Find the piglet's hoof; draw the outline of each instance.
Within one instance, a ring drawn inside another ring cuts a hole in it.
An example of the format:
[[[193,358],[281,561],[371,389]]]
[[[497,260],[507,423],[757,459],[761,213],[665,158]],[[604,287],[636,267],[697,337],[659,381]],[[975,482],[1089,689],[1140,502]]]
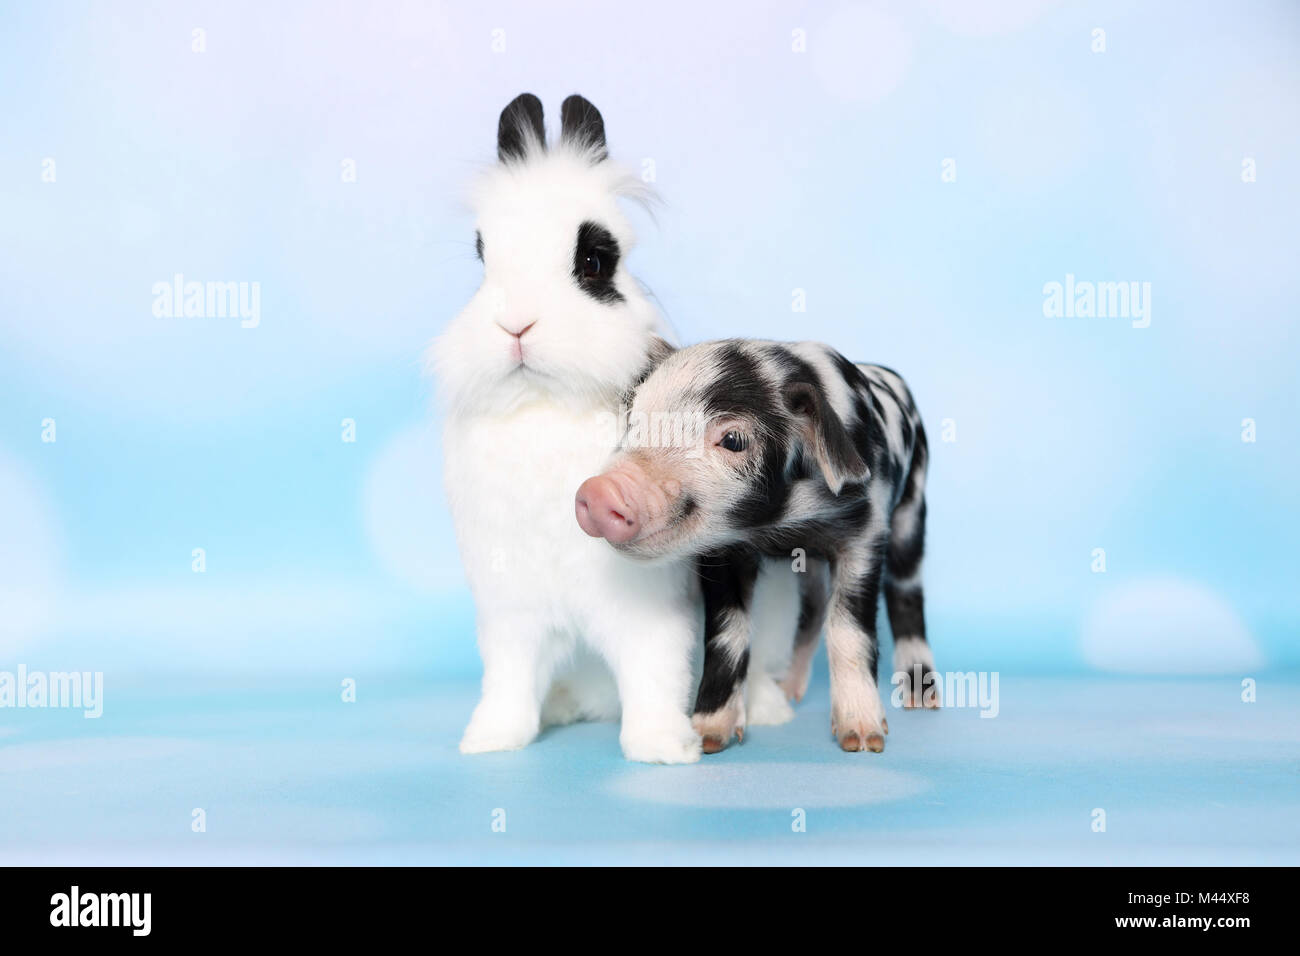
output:
[[[712,754],[724,750],[731,742],[733,737],[739,742],[743,742],[745,727],[742,721],[743,715],[739,708],[725,707],[718,711],[710,713],[696,713],[692,718],[692,723],[702,742],[703,753]]]
[[[711,754],[719,752],[725,749],[730,742],[730,737],[725,739],[721,736],[716,734],[707,734],[702,737],[702,749],[704,753]],[[744,727],[736,727],[734,734],[737,743],[743,743],[744,735]]]
[[[865,750],[877,753],[883,752],[885,743],[884,737],[880,734],[867,734],[863,739],[858,733],[851,731],[844,734],[839,740],[841,748],[847,752],[860,752]]]
[[[937,682],[937,675],[932,671],[927,671],[924,676],[910,675],[903,685],[902,706],[906,709],[940,709],[941,705],[940,689]]]
[[[841,720],[833,720],[831,729],[842,750],[849,752],[871,751],[877,753],[883,752],[885,741],[884,733],[888,732],[884,726],[885,720],[881,717],[876,719],[864,718],[852,718]]]
[[[923,709],[936,710],[941,708],[941,703],[937,693],[933,693],[927,690],[924,696],[920,695],[905,695],[903,699],[903,707],[907,709]]]

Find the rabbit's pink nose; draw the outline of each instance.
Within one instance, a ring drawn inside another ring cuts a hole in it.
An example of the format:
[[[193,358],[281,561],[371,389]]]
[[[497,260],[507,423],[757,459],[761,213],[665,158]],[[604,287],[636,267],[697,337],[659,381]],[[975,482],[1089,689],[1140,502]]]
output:
[[[602,537],[614,544],[624,543],[634,538],[640,529],[641,523],[635,509],[627,503],[613,480],[605,476],[597,476],[588,479],[579,487],[575,499],[575,510],[578,523],[587,534],[593,537]]]

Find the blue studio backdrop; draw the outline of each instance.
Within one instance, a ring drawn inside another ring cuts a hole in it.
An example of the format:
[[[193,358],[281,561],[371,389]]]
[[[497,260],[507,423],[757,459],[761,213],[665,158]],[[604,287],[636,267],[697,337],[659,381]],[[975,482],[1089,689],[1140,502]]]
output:
[[[590,3],[0,3],[0,670],[101,672],[103,715],[0,707],[0,859],[330,859],[399,860],[588,859],[571,848],[588,839],[619,860],[680,851],[730,836],[729,852],[779,852],[792,807],[825,807],[827,828],[787,852],[854,860],[852,837],[885,825],[898,841],[930,839],[934,859],[1204,860],[1192,849],[1213,830],[1220,858],[1296,861],[1294,756],[1300,751],[1300,549],[1297,223],[1300,213],[1300,8],[1291,2],[911,2],[659,4],[591,14]],[[682,342],[730,336],[820,340],[908,376],[932,438],[926,600],[940,668],[1002,675],[999,719],[947,712],[894,738],[886,755],[841,767],[824,731],[824,663],[805,714],[690,771],[620,766],[613,726],[558,731],[521,754],[462,759],[454,750],[479,676],[473,616],[441,487],[440,423],[421,353],[480,281],[464,187],[494,155],[497,112],[521,90],[540,95],[551,120],[565,94],[581,91],[604,112],[612,157],[637,170],[664,199],[628,259]],[[595,793],[584,821],[570,820],[547,756]],[[189,282],[231,284],[227,314],[186,314]],[[516,806],[516,844],[476,842],[497,806]],[[1134,810],[1102,850],[1088,814],[1129,800]],[[1236,799],[1235,822],[1219,833],[1212,805]],[[1258,687],[1258,707],[1243,718],[1243,687]]]

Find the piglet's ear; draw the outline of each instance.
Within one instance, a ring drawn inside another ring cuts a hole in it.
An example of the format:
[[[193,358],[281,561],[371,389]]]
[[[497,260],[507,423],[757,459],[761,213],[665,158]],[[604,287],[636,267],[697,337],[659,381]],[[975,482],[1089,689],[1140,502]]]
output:
[[[853,444],[846,428],[820,388],[806,382],[793,382],[785,387],[784,400],[787,408],[794,416],[806,449],[817,463],[832,493],[837,495],[846,483],[864,481],[870,476],[869,468]]]
[[[561,107],[561,138],[581,149],[590,149],[598,160],[606,159],[607,153],[604,122],[599,110],[589,101],[580,95],[574,93],[564,100]]]
[[[498,157],[503,162],[523,160],[532,149],[545,150],[545,137],[542,102],[531,93],[523,93],[510,102],[500,114],[498,133]]]

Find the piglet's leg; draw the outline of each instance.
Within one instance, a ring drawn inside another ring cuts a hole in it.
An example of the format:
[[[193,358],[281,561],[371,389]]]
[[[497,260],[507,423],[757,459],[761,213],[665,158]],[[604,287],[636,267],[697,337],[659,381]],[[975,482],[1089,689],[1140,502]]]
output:
[[[894,638],[893,683],[901,685],[902,705],[907,708],[937,709],[941,705],[940,684],[926,635],[921,568],[923,559],[926,510],[924,491],[925,472],[928,453],[924,430],[918,424],[912,462],[902,496],[893,510],[884,584],[885,602]]]
[[[876,621],[883,565],[885,541],[865,538],[849,544],[841,554],[834,570],[831,604],[827,630],[827,644],[831,686],[832,732],[844,751],[883,751],[887,729],[884,710],[876,682],[878,651]]]
[[[750,610],[759,564],[758,556],[747,551],[734,549],[701,556],[697,562],[705,609],[705,649],[702,675],[692,722],[702,739],[704,753],[714,753],[726,748],[734,735],[742,740],[745,728],[744,686],[750,655]]]
[[[812,660],[825,622],[828,600],[828,591],[826,561],[809,557],[803,573],[799,575],[800,593],[800,611],[789,665],[781,682],[781,687],[787,698],[796,702],[802,699],[807,690],[811,672]]]

